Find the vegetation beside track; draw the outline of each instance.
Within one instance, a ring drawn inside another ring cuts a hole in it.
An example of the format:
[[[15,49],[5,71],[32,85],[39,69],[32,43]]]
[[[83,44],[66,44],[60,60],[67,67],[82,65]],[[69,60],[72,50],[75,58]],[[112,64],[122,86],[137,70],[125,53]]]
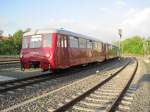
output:
[[[21,30],[16,31],[13,35],[9,35],[9,37],[5,39],[4,38],[1,42],[0,40],[0,55],[18,55],[20,52],[21,46],[21,42],[23,33],[24,33],[30,30],[31,29],[26,29],[25,31]]]
[[[128,38],[122,41],[121,42],[121,50],[124,55],[127,55],[125,54],[130,55],[142,55],[140,56],[149,55],[150,53],[150,38],[146,39],[139,36],[135,36]],[[118,41],[117,43],[119,43]]]
[[[19,30],[16,32],[11,36],[7,39],[1,41],[0,44],[0,54],[3,55],[15,55],[19,54],[19,52],[21,48],[21,39],[23,32],[22,30]]]

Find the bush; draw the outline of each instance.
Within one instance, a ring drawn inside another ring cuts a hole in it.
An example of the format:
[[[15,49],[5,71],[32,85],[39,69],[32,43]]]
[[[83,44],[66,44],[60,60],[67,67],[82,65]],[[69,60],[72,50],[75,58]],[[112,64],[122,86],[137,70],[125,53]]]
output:
[[[21,45],[21,40],[23,33],[23,31],[21,30],[19,30],[12,35],[14,36],[11,36],[7,39],[6,40],[2,40],[0,43],[0,54],[3,55],[16,55],[20,53]]]
[[[132,54],[136,54],[140,55],[144,54],[144,49],[143,44],[144,46],[143,42],[144,44],[144,39],[138,36],[133,36],[135,37],[129,38],[121,42],[122,47],[123,51],[123,53]]]

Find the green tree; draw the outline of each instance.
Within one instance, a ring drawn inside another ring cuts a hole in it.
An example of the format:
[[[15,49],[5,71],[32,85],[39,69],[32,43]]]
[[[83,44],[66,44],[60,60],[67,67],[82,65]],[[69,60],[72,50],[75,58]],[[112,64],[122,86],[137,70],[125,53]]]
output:
[[[22,36],[24,32],[21,30],[19,30],[12,35],[14,36],[11,36],[7,39],[6,40],[2,40],[0,43],[0,54],[7,55],[14,55],[19,54],[21,48],[21,44]]]
[[[19,53],[21,48],[21,44],[22,36],[24,32],[22,30],[18,30],[17,33],[16,31],[12,37],[14,50],[15,50],[15,54],[18,54]]]
[[[144,53],[144,49],[143,45],[144,43],[144,39],[139,36],[135,36],[131,38],[129,38],[121,42],[122,47],[123,51],[123,53],[130,54],[134,54],[143,55]]]

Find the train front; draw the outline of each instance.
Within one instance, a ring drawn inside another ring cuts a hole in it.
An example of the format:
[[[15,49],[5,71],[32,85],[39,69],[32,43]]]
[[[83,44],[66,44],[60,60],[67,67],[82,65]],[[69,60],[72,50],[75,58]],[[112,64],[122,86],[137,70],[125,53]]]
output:
[[[51,33],[26,33],[28,34],[24,34],[22,40],[22,47],[20,55],[21,69],[23,70],[31,68],[40,68],[44,71],[46,71],[50,69],[54,69],[55,65],[54,64],[54,52],[55,48],[53,46],[53,41],[55,41],[55,34]]]

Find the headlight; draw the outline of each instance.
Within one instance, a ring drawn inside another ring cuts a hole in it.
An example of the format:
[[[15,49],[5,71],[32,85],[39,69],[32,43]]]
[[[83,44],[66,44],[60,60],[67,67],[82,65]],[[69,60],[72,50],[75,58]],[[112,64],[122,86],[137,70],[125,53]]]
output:
[[[47,56],[49,59],[50,55],[51,54],[46,54],[46,58]]]

